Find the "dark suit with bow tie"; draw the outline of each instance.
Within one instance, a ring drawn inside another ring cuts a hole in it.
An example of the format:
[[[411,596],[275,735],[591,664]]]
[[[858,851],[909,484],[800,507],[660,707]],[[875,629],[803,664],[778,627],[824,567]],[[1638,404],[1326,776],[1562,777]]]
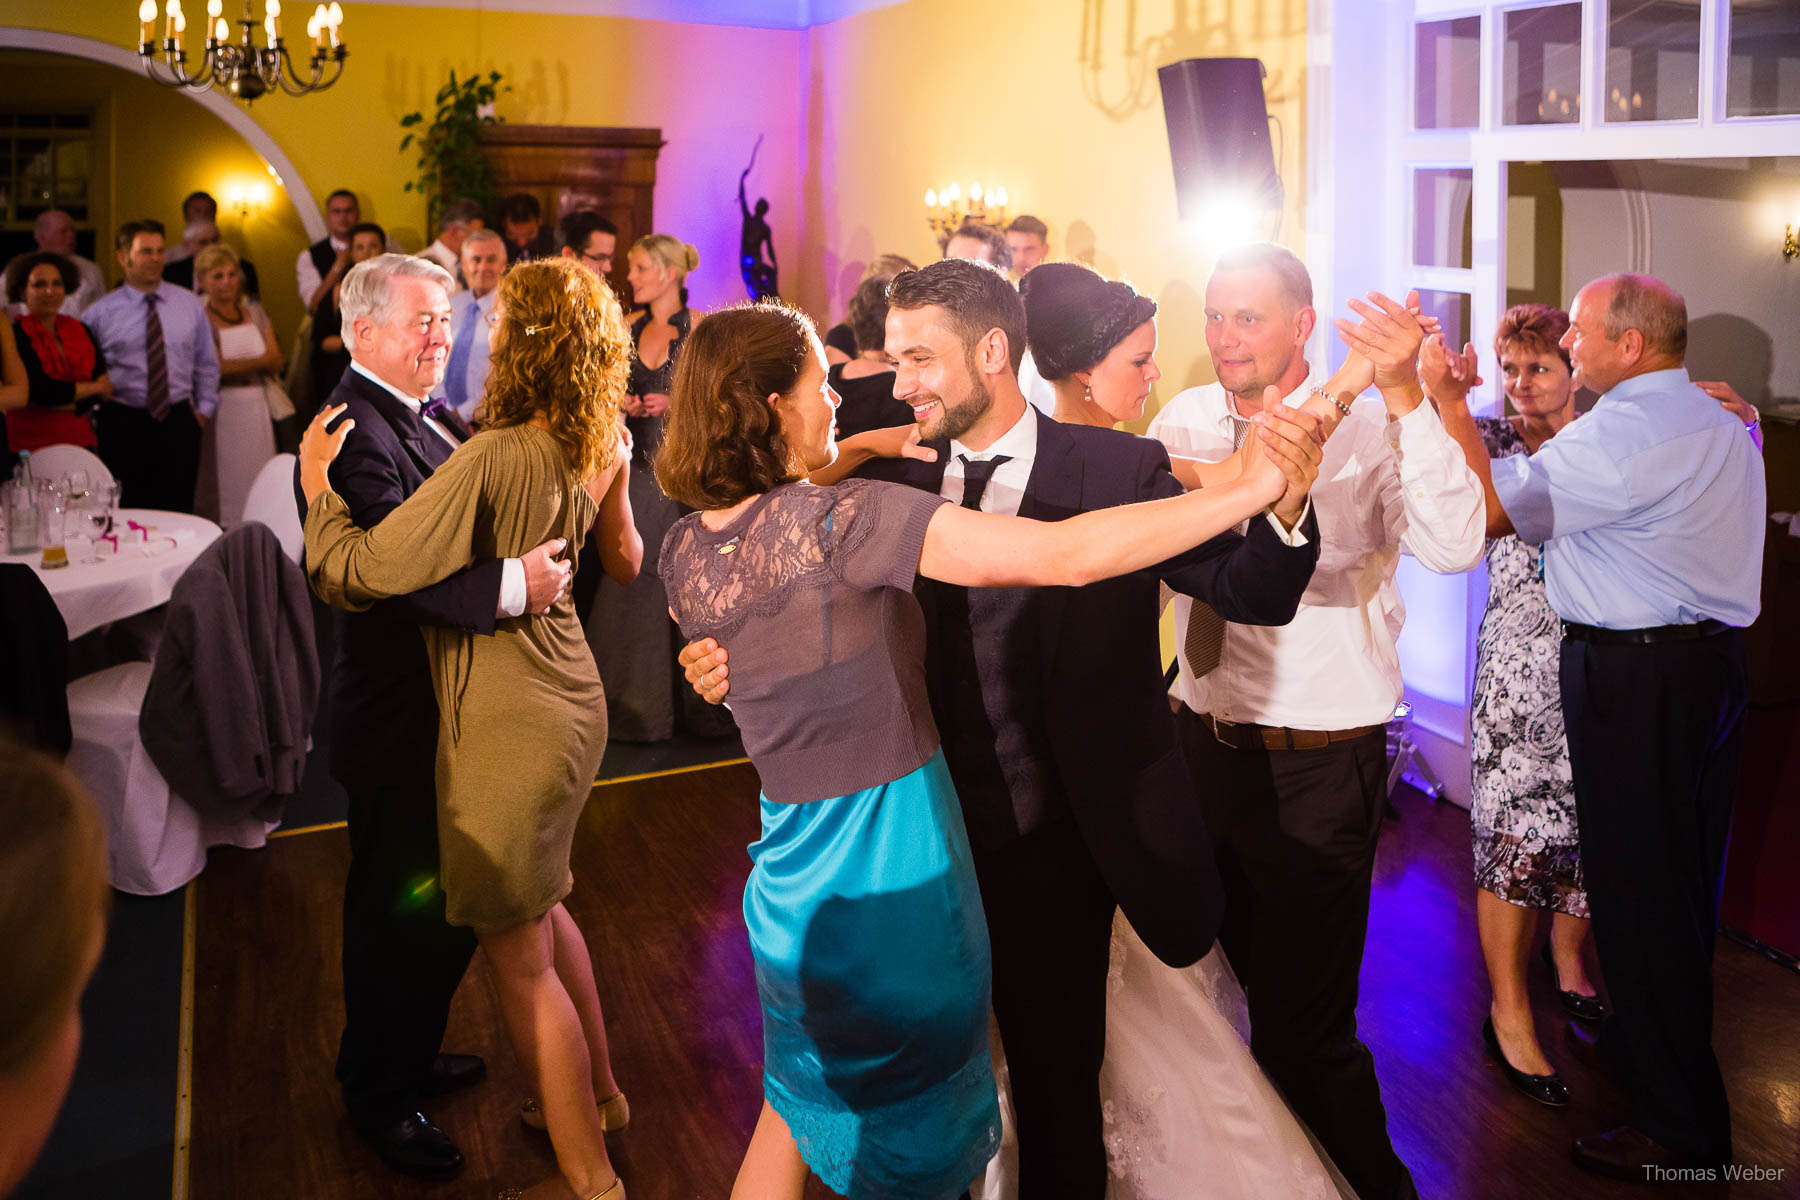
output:
[[[1226,532],[1154,568],[1078,588],[963,589],[920,579],[917,592],[927,623],[927,678],[932,704],[971,839],[994,951],[994,1008],[1007,1055],[1019,1128],[1021,1200],[1052,1196],[1099,1200],[1106,1174],[1097,1078],[1104,1050],[1106,977],[1114,908],[1121,906],[1145,944],[1172,966],[1192,964],[1212,946],[1222,919],[1223,894],[1211,845],[1176,736],[1164,682],[1158,635],[1158,582],[1210,602],[1229,620],[1275,626],[1291,620],[1318,558],[1317,524],[1309,515],[1302,547],[1288,547],[1260,517],[1245,535]],[[1051,522],[1096,509],[1182,494],[1161,444],[1118,431],[1063,425],[1034,410],[1038,445],[1018,515]],[[949,457],[947,442],[937,441],[938,461],[881,460],[862,473],[938,493]]]
[[[348,794],[352,859],[345,894],[343,962],[346,1020],[336,1069],[346,1105],[358,1126],[376,1126],[417,1108],[419,1086],[440,1048],[451,1000],[477,944],[471,930],[447,925],[439,886],[435,764],[439,717],[420,625],[437,625],[493,634],[504,562],[491,558],[416,593],[381,601],[364,612],[335,611],[337,651],[331,678],[331,772]],[[347,405],[344,417],[357,422],[330,469],[331,482],[357,525],[370,529],[408,497],[452,454],[452,447],[402,401],[354,369],[346,371],[325,405]],[[470,432],[452,412],[440,420],[460,443]],[[296,499],[305,512],[296,469]]]

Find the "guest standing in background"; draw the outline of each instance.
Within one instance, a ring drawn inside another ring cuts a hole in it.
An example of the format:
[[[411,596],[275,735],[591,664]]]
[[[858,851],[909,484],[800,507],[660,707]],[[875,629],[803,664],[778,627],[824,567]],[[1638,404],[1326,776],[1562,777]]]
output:
[[[554,230],[541,224],[541,208],[535,196],[523,192],[506,195],[501,205],[501,225],[505,241],[508,261],[515,264],[555,255],[557,251]]]
[[[851,298],[847,319],[854,334],[854,345],[862,348],[851,360],[831,366],[827,381],[840,398],[836,419],[838,441],[874,429],[910,426],[914,423],[912,407],[894,397],[895,369],[883,346],[888,309],[887,290],[893,275],[877,274],[865,278]]]
[[[63,443],[92,448],[98,443],[89,414],[112,395],[104,357],[84,323],[61,313],[65,297],[78,278],[73,262],[60,255],[39,252],[16,259],[7,275],[7,298],[11,304],[24,304],[27,313],[16,321],[14,331],[18,357],[29,385],[25,403],[6,412],[5,431],[10,453]]]
[[[261,469],[276,453],[273,418],[267,388],[285,364],[268,317],[259,304],[244,297],[236,251],[218,242],[201,249],[191,263],[200,284],[220,366],[219,404],[216,419],[208,426],[203,440],[202,469],[195,511],[218,521],[227,530],[240,523],[250,488]]]
[[[199,247],[190,242],[186,235],[187,228],[198,222],[216,225],[218,214],[218,204],[216,198],[204,190],[196,190],[184,197],[181,207],[181,224],[184,230],[184,240],[166,249],[165,267],[190,259]]]
[[[329,396],[350,365],[351,357],[346,341],[339,304],[342,276],[328,272],[331,284],[316,306],[311,330],[312,384],[313,395],[319,399]],[[352,266],[385,253],[386,235],[381,226],[371,223],[360,223],[353,226],[349,234],[349,261]]]
[[[1048,227],[1040,218],[1027,214],[1021,214],[1013,219],[1005,228],[1005,239],[1012,253],[1014,265],[1018,276],[1021,280],[1048,257]]]
[[[556,225],[554,243],[558,255],[576,260],[579,264],[604,279],[612,275],[618,228],[610,220],[591,210],[575,210],[566,215]]]
[[[507,268],[506,245],[502,237],[489,229],[472,230],[461,244],[460,270],[466,289],[453,299],[452,348],[442,388],[443,397],[466,423],[475,418],[489,372],[488,330],[492,324],[498,285]]]
[[[645,547],[645,564],[637,580],[627,585],[599,579],[587,621],[587,634],[607,688],[611,736],[621,741],[652,742],[670,739],[681,729],[708,737],[730,731],[729,713],[702,704],[687,690],[674,658],[681,642],[668,613],[668,598],[657,572],[658,555],[666,532],[683,511],[680,505],[663,494],[650,467],[661,441],[671,385],[682,345],[695,323],[686,305],[685,278],[699,263],[696,249],[667,234],[651,234],[639,239],[628,251],[629,276],[635,310],[629,319],[634,348],[624,407],[633,444],[632,510]]]
[[[166,261],[163,273],[164,280],[199,294],[205,292],[198,278],[195,260],[201,251],[210,246],[223,244],[218,227],[211,219],[191,221],[184,230],[183,246],[186,251],[182,259]],[[236,261],[240,277],[240,293],[254,300],[260,296],[259,281],[255,264],[238,254]]]
[[[860,347],[848,314],[845,320],[829,328],[823,338],[828,365],[835,366],[846,363],[857,357],[860,349],[877,350],[881,348],[881,340]],[[892,253],[883,253],[869,263],[858,284],[879,276],[889,280],[903,271],[917,269],[915,264],[904,256]]]
[[[32,228],[37,252],[58,254],[71,262],[78,273],[78,283],[66,289],[62,315],[80,318],[87,307],[108,291],[103,273],[97,264],[75,254],[77,231],[72,217],[62,210],[49,209],[39,215]],[[11,315],[23,315],[23,308],[14,303]],[[8,273],[19,258],[15,258],[7,267]]]
[[[296,281],[302,309],[315,313],[321,301],[331,294],[353,263],[350,254],[351,231],[360,221],[360,204],[355,194],[347,189],[337,189],[326,198],[325,213],[328,235],[301,252],[296,261]],[[314,393],[321,398],[328,395],[331,389],[315,382]]]
[[[117,257],[125,276],[124,285],[100,299],[83,316],[109,368],[114,395],[100,407],[96,419],[99,454],[121,486],[123,506],[191,513],[199,470],[202,428],[216,411],[219,382],[218,360],[205,310],[193,293],[162,280],[164,238],[161,223],[145,220],[122,224],[116,238]]]
[[[460,198],[447,203],[439,219],[439,231],[436,239],[417,255],[437,264],[457,279],[460,287],[468,287],[461,275],[461,249],[469,233],[484,227],[483,210],[478,202],[467,198]]]

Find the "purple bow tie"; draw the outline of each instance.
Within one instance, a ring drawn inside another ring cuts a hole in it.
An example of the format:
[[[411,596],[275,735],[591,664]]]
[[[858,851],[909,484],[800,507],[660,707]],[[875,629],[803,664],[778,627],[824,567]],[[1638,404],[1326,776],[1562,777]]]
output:
[[[454,428],[453,417],[454,409],[442,398],[434,397],[427,400],[422,406],[420,412],[421,417],[431,419],[448,428]]]

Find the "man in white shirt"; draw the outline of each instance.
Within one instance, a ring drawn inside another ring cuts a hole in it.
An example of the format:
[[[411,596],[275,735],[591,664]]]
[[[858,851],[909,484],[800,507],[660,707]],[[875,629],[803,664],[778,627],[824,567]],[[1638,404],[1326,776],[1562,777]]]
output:
[[[1387,323],[1403,331],[1374,360],[1382,401],[1355,402],[1328,440],[1313,496],[1320,529],[1321,558],[1292,623],[1275,628],[1228,623],[1182,595],[1174,598],[1179,666],[1177,722],[1226,885],[1226,916],[1221,941],[1248,994],[1253,1052],[1363,1200],[1417,1195],[1410,1174],[1391,1148],[1372,1057],[1356,1035],[1355,1013],[1376,847],[1386,800],[1385,726],[1403,692],[1396,644],[1405,611],[1394,578],[1402,550],[1440,574],[1466,571],[1480,561],[1486,516],[1480,483],[1419,389],[1414,360],[1424,331],[1415,319]],[[1221,256],[1204,294],[1207,341],[1219,382],[1181,392],[1159,412],[1148,430],[1175,454],[1216,461],[1230,454],[1244,420],[1262,410],[1264,389],[1272,385],[1287,406],[1303,404],[1321,380],[1302,351],[1315,323],[1310,277],[1299,259],[1282,247],[1261,242]],[[1383,309],[1407,315],[1384,297]]]
[[[505,242],[499,233],[484,228],[471,231],[461,243],[460,266],[467,289],[455,295],[452,302],[452,348],[440,394],[465,422],[471,420],[482,397],[490,365],[488,334],[499,282],[507,267]]]
[[[41,213],[34,224],[33,234],[38,250],[60,255],[68,259],[76,268],[80,281],[77,289],[67,293],[59,311],[61,315],[77,318],[108,290],[101,270],[95,263],[75,254],[76,230],[74,220],[64,211],[52,209]],[[15,307],[12,315],[24,315],[25,308],[22,304]],[[6,274],[10,278],[10,262]]]
[[[350,257],[350,232],[361,220],[359,202],[354,192],[339,188],[327,197],[325,212],[328,236],[301,252],[296,261],[296,281],[301,305],[309,312],[316,312],[319,301],[328,295],[352,265]]]
[[[417,255],[437,264],[459,281],[459,288],[470,286],[461,274],[461,252],[465,240],[470,233],[484,228],[484,217],[479,202],[464,198],[448,203],[439,219],[439,232],[437,238]]]

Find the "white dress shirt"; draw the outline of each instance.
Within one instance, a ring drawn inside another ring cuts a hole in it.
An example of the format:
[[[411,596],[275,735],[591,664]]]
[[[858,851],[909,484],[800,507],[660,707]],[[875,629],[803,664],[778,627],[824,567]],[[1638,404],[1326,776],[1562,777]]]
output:
[[[521,559],[510,558],[503,561],[503,571],[496,616],[502,619],[517,617],[524,614],[527,602],[527,591],[524,568]],[[375,383],[404,404],[416,414],[421,412],[423,402],[402,392],[380,379],[354,359],[349,368]],[[453,448],[461,445],[454,436],[433,419],[421,415],[421,422]]]
[[[1056,401],[1054,385],[1042,377],[1035,365],[1031,352],[1027,348],[1022,357],[1018,374],[1019,386],[1031,405],[1049,416],[1054,416]]]
[[[302,311],[312,311],[309,303],[322,281],[322,276],[313,263],[310,245],[301,251],[296,262],[296,277]],[[349,250],[349,241],[332,236],[330,240],[330,247],[334,254]]]
[[[460,256],[443,243],[440,238],[435,240],[423,250],[418,253],[417,257],[424,258],[445,269],[456,282],[456,291],[463,291],[464,287],[460,274]]]
[[[940,489],[940,496],[960,506],[964,492],[965,471],[962,455],[974,462],[1005,454],[1011,460],[996,467],[979,502],[979,511],[1014,516],[1018,515],[1034,461],[1038,440],[1037,413],[1028,405],[1015,425],[985,450],[976,452],[952,438],[948,452],[949,456]]]
[[[1395,580],[1398,556],[1404,550],[1433,572],[1448,574],[1469,570],[1479,562],[1485,545],[1485,507],[1481,485],[1428,401],[1400,420],[1390,420],[1380,400],[1364,398],[1327,441],[1317,482],[1311,492],[1320,532],[1320,559],[1292,623],[1276,628],[1227,623],[1220,665],[1198,680],[1181,653],[1176,693],[1189,708],[1230,721],[1319,730],[1344,729],[1387,722],[1404,689],[1396,646],[1405,611]],[[1147,430],[1173,453],[1217,462],[1232,452],[1231,397],[1217,382],[1179,392],[1156,416]],[[1178,595],[1174,598],[1177,647],[1185,646],[1191,599]],[[1301,404],[1319,380],[1311,374],[1283,403]]]

